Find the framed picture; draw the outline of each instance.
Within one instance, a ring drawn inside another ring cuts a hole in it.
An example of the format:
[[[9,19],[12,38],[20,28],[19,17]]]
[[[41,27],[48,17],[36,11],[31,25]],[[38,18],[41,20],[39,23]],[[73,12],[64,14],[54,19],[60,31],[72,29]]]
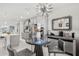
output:
[[[67,16],[58,18],[52,20],[52,29],[55,30],[71,30],[72,24],[71,18],[73,17],[70,16]]]

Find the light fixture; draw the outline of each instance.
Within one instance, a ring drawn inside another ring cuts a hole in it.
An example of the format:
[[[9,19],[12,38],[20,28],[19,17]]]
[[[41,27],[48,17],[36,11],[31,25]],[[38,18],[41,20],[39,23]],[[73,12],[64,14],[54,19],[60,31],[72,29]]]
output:
[[[53,4],[49,3],[40,3],[36,6],[36,10],[37,9],[39,14],[41,14],[42,18],[44,15],[45,19],[46,22],[45,23],[47,24],[45,28],[47,29],[45,29],[46,33],[45,36],[46,34],[46,38],[48,34],[48,20],[49,12],[50,14],[53,10]]]
[[[49,3],[39,3],[36,7],[36,8],[40,14],[41,13],[43,15],[47,14],[51,12],[52,12],[53,8],[53,4]]]

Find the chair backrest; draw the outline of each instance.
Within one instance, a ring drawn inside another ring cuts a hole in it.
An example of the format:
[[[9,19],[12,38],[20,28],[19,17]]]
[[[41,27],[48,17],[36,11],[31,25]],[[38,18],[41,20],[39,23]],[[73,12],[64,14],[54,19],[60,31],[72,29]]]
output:
[[[64,42],[60,39],[58,41],[58,48],[63,51],[64,51],[64,44],[63,46]]]
[[[26,42],[29,38],[29,32],[25,32],[27,33],[22,33],[22,40],[23,38]]]
[[[21,35],[11,35],[10,38],[10,45],[11,49],[13,47],[19,46],[20,36]]]

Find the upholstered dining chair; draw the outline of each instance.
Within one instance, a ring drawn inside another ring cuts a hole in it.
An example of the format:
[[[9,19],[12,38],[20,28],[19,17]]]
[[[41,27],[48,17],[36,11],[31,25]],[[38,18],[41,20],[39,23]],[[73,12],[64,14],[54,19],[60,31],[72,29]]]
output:
[[[15,48],[16,47],[18,47],[23,48],[19,46],[21,45],[21,44],[20,40],[21,42],[20,37],[19,35],[11,35],[10,38],[10,45],[8,45],[7,49],[9,53],[10,56],[32,56],[36,54],[34,53],[26,47],[27,48],[24,48],[17,52]],[[23,43],[24,43],[24,42],[23,41]]]
[[[52,41],[47,45],[49,54],[50,57],[51,53],[55,54],[54,55],[55,57],[57,53],[60,54],[64,54],[64,50],[63,52],[62,50],[58,48],[58,40],[52,39]]]
[[[28,49],[27,48],[22,50],[18,52],[16,52],[16,50],[12,48],[9,46],[8,45],[7,49],[9,53],[9,56],[35,56],[35,53],[34,53]]]

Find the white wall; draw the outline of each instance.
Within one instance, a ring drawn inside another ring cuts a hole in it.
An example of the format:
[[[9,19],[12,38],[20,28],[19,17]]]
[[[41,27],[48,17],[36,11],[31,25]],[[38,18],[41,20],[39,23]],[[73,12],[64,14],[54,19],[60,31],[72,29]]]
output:
[[[72,16],[72,28],[71,32],[75,32],[77,34],[74,36],[79,37],[79,4],[68,4],[64,3],[66,4],[54,4],[55,7],[49,18],[49,28],[48,29],[52,32],[56,34],[58,34],[58,31],[56,31],[52,30],[52,25],[51,27],[52,23],[51,25],[52,19],[66,16],[70,16],[68,15]]]
[[[11,25],[16,27],[16,25],[18,21],[19,20],[21,20],[21,21],[28,18],[33,17],[36,13],[36,9],[35,11],[36,4],[32,3],[0,3],[0,26],[6,25],[4,24],[7,23],[6,26],[10,26]],[[22,15],[23,19],[21,19],[21,17]],[[22,28],[22,27],[21,26],[21,28]],[[18,19],[18,20],[17,20],[17,19]]]
[[[36,15],[37,11],[36,10],[36,5],[38,4],[32,4],[34,3],[30,4],[27,3],[23,4],[25,3],[19,4],[5,4],[7,3],[3,4],[0,3],[0,27],[3,23],[4,25],[4,22],[7,22],[9,26],[10,25],[15,25],[16,24],[17,16],[18,16],[20,20],[20,16],[22,16],[27,19],[27,18],[34,17],[32,16]],[[72,31],[76,33],[76,36],[79,36],[79,26],[78,28],[79,23],[78,25],[79,19],[79,4],[74,3],[76,4],[71,3],[73,4],[68,3],[70,4],[66,3],[61,4],[63,3],[56,3],[54,4],[53,5],[54,9],[53,7],[53,12],[50,13],[49,18],[49,23],[48,28],[50,31],[58,34],[58,32],[57,31],[53,31],[52,28],[51,24],[52,26],[51,21],[52,19],[61,17],[71,15],[72,17]],[[45,27],[46,23],[46,22],[42,21],[42,19],[41,18],[39,19],[40,18],[36,19],[40,21],[37,21],[41,23],[41,20],[43,25],[44,24]]]

